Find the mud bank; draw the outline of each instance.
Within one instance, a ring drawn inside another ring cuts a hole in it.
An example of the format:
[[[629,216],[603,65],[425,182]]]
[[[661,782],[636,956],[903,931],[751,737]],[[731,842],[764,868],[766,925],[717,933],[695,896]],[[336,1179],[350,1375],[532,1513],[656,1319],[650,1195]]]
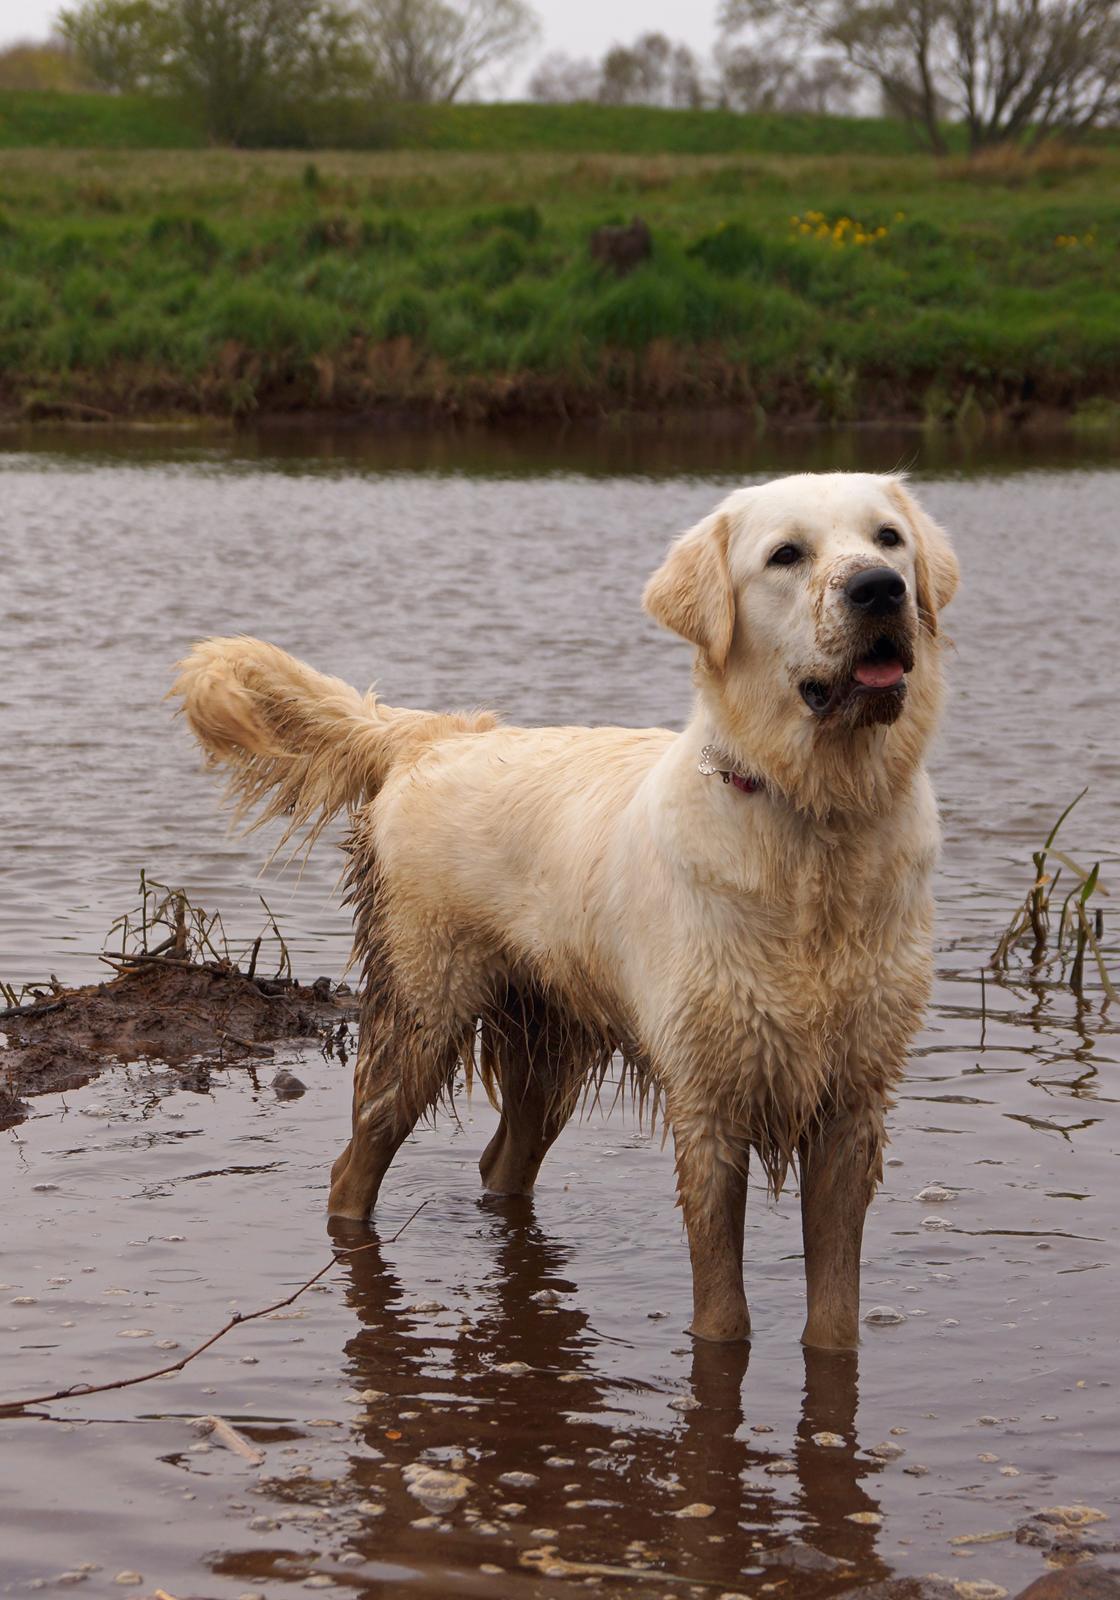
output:
[[[109,981],[73,989],[54,984],[31,1002],[0,1011],[0,1129],[13,1126],[29,1113],[26,1097],[79,1088],[112,1064],[143,1062],[179,1069],[271,1060],[276,1041],[317,1040],[324,1051],[345,1061],[351,1026],[357,1015],[356,998],[350,988],[321,977],[307,987],[290,978],[258,978],[225,963],[147,956],[117,963],[117,975]]]
[[[245,404],[220,373],[194,378],[125,369],[105,374],[71,373],[55,393],[0,386],[0,430],[65,426],[92,431],[121,427],[227,429],[253,427],[363,429],[395,434],[468,428],[497,432],[559,427],[651,429],[791,434],[846,428],[915,430],[974,441],[1069,436],[1091,442],[1120,438],[1120,391],[1099,386],[1056,388],[1039,401],[997,386],[978,395],[967,386],[939,411],[931,411],[927,380],[911,385],[895,374],[871,383],[861,403],[836,414],[801,374],[792,374],[764,402],[748,387],[730,394],[704,377],[687,374],[670,384],[649,382],[640,371],[609,372],[601,385],[577,384],[535,373],[480,374],[449,384],[433,380],[402,384],[398,391],[371,383],[363,369],[351,379],[336,371],[325,389],[316,369],[254,358],[244,367],[254,387],[252,404]]]

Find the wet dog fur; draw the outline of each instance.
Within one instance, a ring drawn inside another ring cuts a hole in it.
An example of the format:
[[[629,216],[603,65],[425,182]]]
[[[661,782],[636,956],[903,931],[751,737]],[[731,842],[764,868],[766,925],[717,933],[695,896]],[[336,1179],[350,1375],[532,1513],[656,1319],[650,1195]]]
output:
[[[545,1154],[586,1092],[619,1057],[639,1096],[658,1100],[675,1144],[677,1183],[693,1267],[693,1334],[718,1341],[749,1336],[742,1258],[748,1160],[753,1152],[775,1191],[794,1161],[799,1166],[808,1302],[805,1342],[833,1348],[856,1344],[863,1220],[881,1173],[885,1113],[929,993],[932,906],[929,881],[939,842],[936,804],[922,763],[943,699],[939,615],[956,588],[958,569],[947,539],[898,477],[836,473],[796,476],[737,491],[675,543],[645,589],[645,609],[694,648],[695,708],[684,731],[508,727],[487,712],[449,715],[393,709],[253,638],[207,639],[181,663],[174,692],[210,761],[228,767],[233,798],[312,836],[340,812],[350,817],[348,884],[364,981],[351,1140],[332,1170],[331,1213],[364,1220],[398,1147],[467,1066],[478,1069],[502,1108],[498,1129],[480,1162],[484,1184],[500,1193],[528,1193]],[[887,568],[905,585],[889,615],[868,615],[851,602],[852,578]],[[745,783],[699,772],[705,746]]]

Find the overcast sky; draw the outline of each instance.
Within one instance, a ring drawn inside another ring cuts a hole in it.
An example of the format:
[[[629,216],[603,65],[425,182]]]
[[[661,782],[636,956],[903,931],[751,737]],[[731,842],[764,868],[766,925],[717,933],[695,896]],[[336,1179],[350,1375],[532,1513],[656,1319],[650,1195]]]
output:
[[[571,55],[598,57],[613,42],[629,42],[643,31],[655,30],[686,41],[701,55],[712,47],[717,0],[701,0],[697,5],[681,0],[609,0],[606,4],[590,0],[533,0],[543,26],[542,48],[526,59],[511,76],[505,93],[515,93],[525,82],[536,59],[546,52],[559,50]],[[0,43],[44,36],[60,6],[60,0],[0,0]]]

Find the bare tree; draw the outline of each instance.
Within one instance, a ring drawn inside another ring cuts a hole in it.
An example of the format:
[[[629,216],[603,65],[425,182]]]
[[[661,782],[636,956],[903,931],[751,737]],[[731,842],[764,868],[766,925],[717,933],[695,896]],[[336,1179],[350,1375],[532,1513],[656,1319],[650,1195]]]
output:
[[[774,51],[738,44],[717,49],[717,98],[721,107],[744,113],[772,112],[780,108],[784,90],[793,69],[787,58]]]
[[[539,101],[566,102],[595,99],[605,104],[697,109],[711,103],[741,112],[780,111],[842,112],[850,109],[854,75],[842,57],[815,49],[791,54],[785,40],[756,38],[750,45],[724,37],[714,55],[714,77],[684,42],[674,43],[663,34],[649,31],[629,45],[615,44],[605,53],[599,66],[561,54],[547,56],[529,83],[530,96]]]
[[[674,107],[695,107],[703,103],[704,94],[699,63],[687,45],[673,42],[663,33],[649,32],[642,35],[630,46],[616,44],[606,52],[601,63],[598,97],[603,103],[623,105],[650,105]]]
[[[1115,0],[1064,0],[1046,5],[1042,0],[985,0],[957,0],[949,9],[950,55],[948,99],[965,119],[973,149],[1008,139],[1028,138],[1034,144],[1051,132],[1076,135],[1101,122],[1115,120],[1120,109],[1120,4]]]
[[[384,91],[405,102],[451,102],[484,73],[512,59],[531,44],[539,32],[539,22],[526,0],[360,0],[359,16],[376,76]]]
[[[843,59],[833,55],[818,55],[811,62],[798,68],[785,98],[784,110],[822,114],[851,114],[856,83],[855,75]]]
[[[826,54],[795,57],[783,52],[778,44],[729,45],[725,42],[716,52],[718,101],[722,106],[741,112],[762,112],[843,114],[851,111],[854,76],[842,58]]]
[[[597,99],[606,104],[626,105],[639,103],[641,96],[639,64],[633,49],[622,45],[614,45],[606,52],[601,64]]]
[[[598,97],[600,81],[600,69],[591,59],[571,57],[561,52],[554,52],[542,59],[528,83],[528,94],[532,100],[543,103],[570,103],[594,101]]]
[[[673,46],[668,65],[666,89],[668,105],[679,108],[698,109],[704,105],[706,97],[700,65],[693,51],[684,42]]]
[[[852,67],[877,82],[886,105],[917,128],[935,153],[947,150],[942,121],[956,118],[967,126],[971,150],[1010,140],[1031,145],[1051,134],[1076,135],[1120,116],[1120,0],[725,0],[721,22],[731,32],[757,24],[779,23],[809,42],[840,50]]]
[[[663,33],[649,32],[637,38],[632,51],[635,64],[638,94],[641,101],[648,104],[659,104],[663,98],[672,50],[672,43]]]

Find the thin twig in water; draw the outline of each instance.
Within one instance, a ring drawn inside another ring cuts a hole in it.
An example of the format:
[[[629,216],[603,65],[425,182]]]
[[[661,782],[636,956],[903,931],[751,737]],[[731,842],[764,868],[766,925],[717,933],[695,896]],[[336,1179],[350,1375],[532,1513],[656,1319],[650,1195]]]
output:
[[[286,1298],[246,1314],[237,1313],[222,1327],[177,1362],[136,1376],[95,1385],[77,1384],[48,1393],[0,1402],[0,1416],[17,1413],[30,1406],[126,1388],[180,1371],[237,1326],[263,1317],[288,1306],[342,1261],[372,1249],[382,1247],[382,1241],[373,1241],[369,1244],[341,1251]],[[386,1244],[393,1244],[429,1202],[424,1199]]]

